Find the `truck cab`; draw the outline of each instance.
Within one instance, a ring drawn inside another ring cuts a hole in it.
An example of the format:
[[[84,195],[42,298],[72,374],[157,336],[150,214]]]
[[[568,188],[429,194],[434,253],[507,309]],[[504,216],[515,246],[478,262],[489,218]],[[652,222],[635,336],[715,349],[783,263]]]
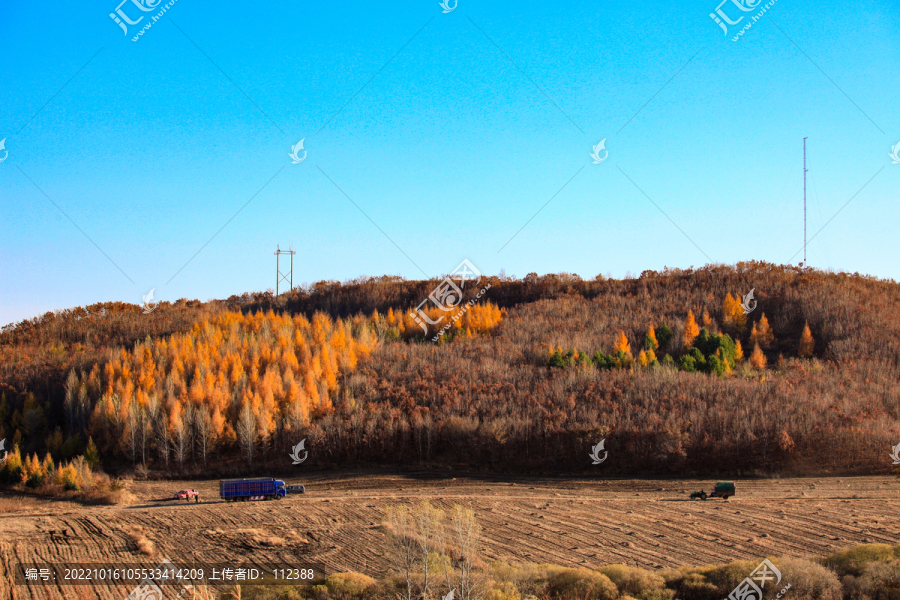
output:
[[[280,497],[286,497],[285,481],[281,480],[275,480],[276,491],[276,495]]]

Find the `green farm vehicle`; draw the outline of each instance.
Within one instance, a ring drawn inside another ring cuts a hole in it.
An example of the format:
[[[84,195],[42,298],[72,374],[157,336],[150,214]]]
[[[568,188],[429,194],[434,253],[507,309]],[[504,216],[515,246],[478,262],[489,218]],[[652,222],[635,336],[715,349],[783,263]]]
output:
[[[691,500],[697,499],[706,500],[709,498],[715,498],[719,497],[726,501],[730,496],[735,496],[735,487],[733,482],[725,482],[721,481],[716,483],[713,491],[708,496],[705,491],[693,492],[690,496]]]

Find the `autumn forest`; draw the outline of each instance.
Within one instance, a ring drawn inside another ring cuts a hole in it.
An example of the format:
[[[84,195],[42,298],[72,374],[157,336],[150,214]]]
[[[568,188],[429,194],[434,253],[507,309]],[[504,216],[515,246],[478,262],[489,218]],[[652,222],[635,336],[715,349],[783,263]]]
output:
[[[219,301],[163,303],[148,315],[131,304],[107,303],[55,312],[5,327],[0,335],[0,432],[12,457],[1,474],[8,482],[77,457],[111,472],[134,470],[174,476],[269,473],[290,466],[289,449],[305,438],[306,469],[365,467],[543,473],[592,473],[598,476],[803,474],[889,472],[889,448],[900,441],[900,336],[898,284],[867,277],[751,262],[686,270],[646,271],[636,278],[584,278],[569,274],[487,277],[462,292],[468,309],[453,321],[439,309],[415,310],[442,280],[410,281],[388,276],[302,286],[276,298],[270,293],[246,294]],[[610,457],[600,466],[592,465],[588,453],[603,438]],[[741,299],[754,289],[750,312]],[[446,323],[450,325],[436,343],[431,340]]]

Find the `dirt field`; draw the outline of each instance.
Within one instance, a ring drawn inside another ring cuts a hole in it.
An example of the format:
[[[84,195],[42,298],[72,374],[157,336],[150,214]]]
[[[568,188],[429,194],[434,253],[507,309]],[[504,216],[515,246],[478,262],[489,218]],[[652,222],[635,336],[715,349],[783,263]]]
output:
[[[595,567],[615,562],[648,568],[717,563],[775,555],[810,556],[862,542],[896,543],[900,537],[900,481],[892,477],[817,478],[736,481],[737,496],[728,500],[689,501],[689,492],[712,487],[712,481],[621,481],[490,479],[466,478],[442,479],[373,475],[330,474],[286,481],[306,484],[307,493],[279,501],[224,503],[218,499],[218,482],[133,482],[128,487],[138,500],[127,506],[104,507],[31,499],[0,499],[0,598],[125,598],[131,586],[80,586],[50,587],[11,585],[9,574],[16,563],[134,563],[148,558],[137,549],[135,530],[156,548],[150,563],[167,557],[177,565],[192,563],[230,563],[240,565],[286,562],[301,567],[314,561],[332,572],[353,570],[378,577],[388,572],[380,523],[385,506],[428,499],[447,507],[460,503],[474,508],[484,529],[482,555],[485,560],[549,562],[563,565]],[[175,491],[191,486],[201,492],[200,504],[168,500]]]

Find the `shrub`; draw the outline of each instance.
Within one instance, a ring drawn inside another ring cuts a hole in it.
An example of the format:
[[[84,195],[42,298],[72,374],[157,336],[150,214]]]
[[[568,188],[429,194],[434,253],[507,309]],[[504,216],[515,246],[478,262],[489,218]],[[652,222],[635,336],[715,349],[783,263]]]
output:
[[[561,600],[615,600],[618,596],[617,588],[609,578],[601,573],[584,568],[565,569],[552,576],[549,581],[548,590],[553,598]]]
[[[646,591],[662,589],[665,585],[663,577],[648,570],[626,566],[621,564],[615,564],[598,569],[600,573],[608,577],[616,586],[621,594],[637,597]]]
[[[638,596],[637,600],[674,600],[675,596],[675,591],[670,589],[647,589]]]
[[[490,577],[495,582],[495,586],[509,583],[515,586],[519,593],[524,596],[523,600],[528,600],[533,597],[546,597],[546,590],[549,580],[566,568],[557,565],[528,563],[512,565],[502,562],[492,563],[490,570]]]
[[[683,600],[721,600],[722,596],[718,586],[708,581],[704,573],[692,572],[687,574],[678,583],[676,589],[677,597]]]
[[[791,587],[789,591],[791,600],[843,600],[842,586],[835,573],[816,563],[805,559],[793,558],[783,558],[772,561],[782,573],[782,580],[780,584],[783,587],[789,583]]]
[[[842,577],[846,575],[860,576],[865,572],[867,563],[880,562],[900,557],[900,546],[895,548],[886,544],[860,544],[832,553],[821,560],[822,564],[835,572]]]
[[[30,488],[37,488],[44,484],[44,478],[41,474],[37,473],[33,473],[26,479],[25,485]]]
[[[888,562],[877,562],[866,564],[864,573],[860,578],[848,574],[843,580],[844,595],[855,600],[869,599],[874,600],[900,600],[900,561],[895,560]]]
[[[352,572],[345,572],[331,575],[326,580],[325,585],[330,595],[337,600],[352,600],[364,598],[369,590],[375,586],[377,582],[372,578],[363,574]]]
[[[739,561],[723,566],[685,567],[676,570],[664,572],[663,576],[667,586],[673,589],[680,600],[719,600],[728,595],[735,586],[754,570],[757,564],[750,561]]]
[[[515,585],[509,582],[505,582],[501,583],[494,583],[483,597],[483,600],[522,600],[522,597]]]

